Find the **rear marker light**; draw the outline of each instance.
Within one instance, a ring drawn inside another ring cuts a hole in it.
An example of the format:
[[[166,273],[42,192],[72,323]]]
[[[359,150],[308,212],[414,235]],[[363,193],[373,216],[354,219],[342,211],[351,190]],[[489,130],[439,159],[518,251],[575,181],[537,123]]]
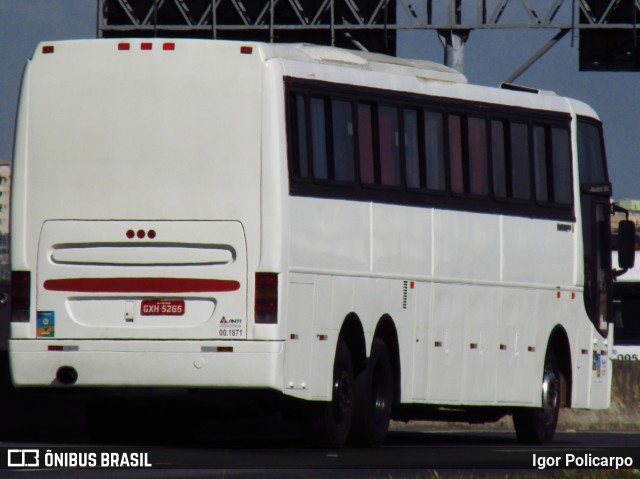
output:
[[[204,353],[227,352],[233,352],[234,348],[231,346],[202,346],[201,348],[201,352]]]
[[[175,50],[175,44],[173,43],[164,43],[163,46],[163,50],[167,51],[171,51]]]
[[[54,46],[50,45],[48,45],[42,47],[42,53],[45,54],[49,54],[54,53]]]
[[[79,351],[79,346],[75,345],[70,346],[54,345],[49,345],[48,347],[48,351]]]
[[[157,235],[156,231],[152,229],[147,232],[141,229],[137,231],[137,232],[131,229],[130,229],[125,232],[127,239],[133,239],[136,237],[140,239],[147,237],[150,239],[154,239]]]
[[[29,318],[31,285],[31,273],[28,271],[12,271],[11,276],[11,322],[28,322]]]
[[[278,273],[256,273],[255,278],[255,320],[256,324],[277,324],[278,300]]]
[[[240,53],[243,54],[252,54],[253,50],[253,48],[249,46],[242,46],[240,50]]]
[[[118,50],[122,51],[126,51],[130,50],[130,44],[128,43],[119,43],[118,46]]]
[[[146,42],[141,44],[141,50],[143,50],[147,51],[152,50],[152,43],[151,43]]]

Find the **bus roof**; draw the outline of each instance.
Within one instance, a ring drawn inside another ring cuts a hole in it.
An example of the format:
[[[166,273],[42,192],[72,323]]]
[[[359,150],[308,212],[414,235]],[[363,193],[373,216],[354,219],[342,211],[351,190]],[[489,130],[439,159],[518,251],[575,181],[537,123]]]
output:
[[[437,63],[425,60],[405,59],[377,53],[326,46],[301,43],[296,44],[261,44],[264,53],[267,58],[281,58],[286,60],[303,61],[324,64],[329,64],[360,69],[405,75],[417,76],[425,79],[436,80],[454,83],[468,83],[467,77],[453,69]]]
[[[197,43],[197,50],[213,48],[228,49],[238,45],[242,48],[246,48],[256,52],[262,61],[279,60],[292,63],[331,66],[345,69],[350,81],[355,81],[353,76],[348,75],[348,69],[364,72],[386,73],[400,78],[417,80],[420,84],[435,83],[460,87],[453,96],[476,100],[490,96],[488,100],[493,102],[560,111],[597,118],[597,114],[587,105],[577,100],[559,96],[553,92],[513,85],[504,85],[500,88],[469,84],[465,75],[453,69],[432,61],[400,58],[376,53],[303,43],[276,44],[246,41],[186,39],[161,39],[118,38],[114,39],[72,40],[46,42],[42,43],[37,47],[33,59],[54,50],[54,45],[64,45],[66,50],[78,53],[79,49],[96,48],[97,44],[108,49],[109,44],[161,43],[178,44],[192,52]],[[405,83],[404,88],[409,88],[412,92],[415,87]],[[439,93],[447,95],[453,90],[443,91]],[[396,83],[392,88],[402,88]],[[422,86],[416,91],[424,91]]]

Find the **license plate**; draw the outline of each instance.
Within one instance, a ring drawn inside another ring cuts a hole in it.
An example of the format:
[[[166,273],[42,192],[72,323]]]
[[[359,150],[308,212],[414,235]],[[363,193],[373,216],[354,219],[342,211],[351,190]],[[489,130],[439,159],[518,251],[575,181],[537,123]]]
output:
[[[141,303],[141,316],[180,316],[185,314],[185,302],[182,300],[143,300]]]

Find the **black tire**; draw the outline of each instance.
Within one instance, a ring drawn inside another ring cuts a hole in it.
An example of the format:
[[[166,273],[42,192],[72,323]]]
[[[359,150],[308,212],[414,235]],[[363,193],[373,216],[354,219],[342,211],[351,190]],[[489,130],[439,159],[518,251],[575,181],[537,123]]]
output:
[[[337,344],[333,370],[333,377],[332,400],[322,405],[319,416],[315,419],[313,430],[316,438],[322,446],[337,448],[343,447],[349,436],[353,419],[354,407],[355,382],[352,361],[349,349],[345,341],[341,337]]]
[[[378,447],[383,444],[389,427],[394,391],[394,379],[388,354],[385,343],[377,337],[372,344],[371,355],[364,370],[356,379],[356,403],[352,438],[355,443],[370,447]]]
[[[516,410],[513,415],[513,421],[518,441],[525,444],[549,444],[553,439],[558,421],[561,398],[561,385],[559,369],[553,351],[548,351],[546,355],[542,383],[542,408],[524,408]]]

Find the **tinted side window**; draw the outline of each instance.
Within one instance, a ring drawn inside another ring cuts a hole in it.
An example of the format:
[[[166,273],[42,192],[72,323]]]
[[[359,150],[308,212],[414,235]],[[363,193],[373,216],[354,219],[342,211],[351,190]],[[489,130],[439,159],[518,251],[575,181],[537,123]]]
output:
[[[554,190],[554,199],[556,203],[563,204],[571,204],[573,196],[572,191],[572,178],[571,157],[570,134],[569,130],[561,128],[551,128],[552,147]]]
[[[421,172],[420,168],[419,137],[418,111],[413,109],[404,109],[404,141],[405,161],[406,183],[409,188],[417,189],[421,187]]]
[[[602,184],[607,182],[604,164],[603,146],[599,126],[579,120],[578,125],[578,155],[580,182],[582,184]]]
[[[335,180],[342,181],[353,182],[355,173],[354,170],[354,131],[352,105],[350,101],[333,99],[332,102],[332,121],[334,168]]]
[[[327,151],[326,107],[324,98],[316,97],[310,98],[310,114],[311,136],[312,149],[313,171],[314,178],[324,180],[329,179]]]
[[[450,179],[451,192],[459,194],[464,193],[464,176],[463,161],[462,138],[462,117],[459,115],[448,115],[449,151]]]
[[[443,191],[446,187],[445,164],[444,141],[444,127],[443,116],[441,112],[424,111],[424,138],[426,182],[428,190],[439,191]]]
[[[374,149],[373,120],[373,105],[366,103],[358,103],[358,140],[359,152],[360,176],[362,183],[371,185],[375,183],[375,164]]]
[[[493,184],[494,194],[496,198],[507,198],[507,159],[505,145],[505,123],[501,120],[493,120],[491,123],[492,160],[493,180]]]
[[[385,105],[381,105],[378,110],[379,132],[379,145],[381,184],[388,186],[399,186],[401,183],[401,170],[399,144],[399,129],[398,112],[396,106]]]
[[[512,198],[522,200],[529,200],[531,196],[530,165],[528,127],[526,123],[516,122],[511,122],[511,176]]]
[[[290,193],[294,195],[407,205],[520,216],[574,220],[574,184],[572,156],[573,148],[569,114],[503,105],[439,98],[305,80],[292,80],[287,83],[287,142],[290,172]],[[607,180],[600,125],[597,121],[578,116],[579,160],[581,182],[598,186]]]
[[[295,169],[295,173],[298,178],[308,178],[308,148],[306,124],[306,105],[304,95],[300,94],[293,94],[294,108],[294,149],[295,147],[294,158],[296,160]]]
[[[487,141],[486,122],[484,118],[474,117],[468,117],[468,146],[469,168],[469,192],[473,195],[487,195],[489,187],[488,184],[488,160]]]
[[[535,183],[536,199],[540,202],[550,202],[548,183],[549,183],[547,150],[546,129],[542,126],[537,125],[533,127],[533,150],[535,174]]]

